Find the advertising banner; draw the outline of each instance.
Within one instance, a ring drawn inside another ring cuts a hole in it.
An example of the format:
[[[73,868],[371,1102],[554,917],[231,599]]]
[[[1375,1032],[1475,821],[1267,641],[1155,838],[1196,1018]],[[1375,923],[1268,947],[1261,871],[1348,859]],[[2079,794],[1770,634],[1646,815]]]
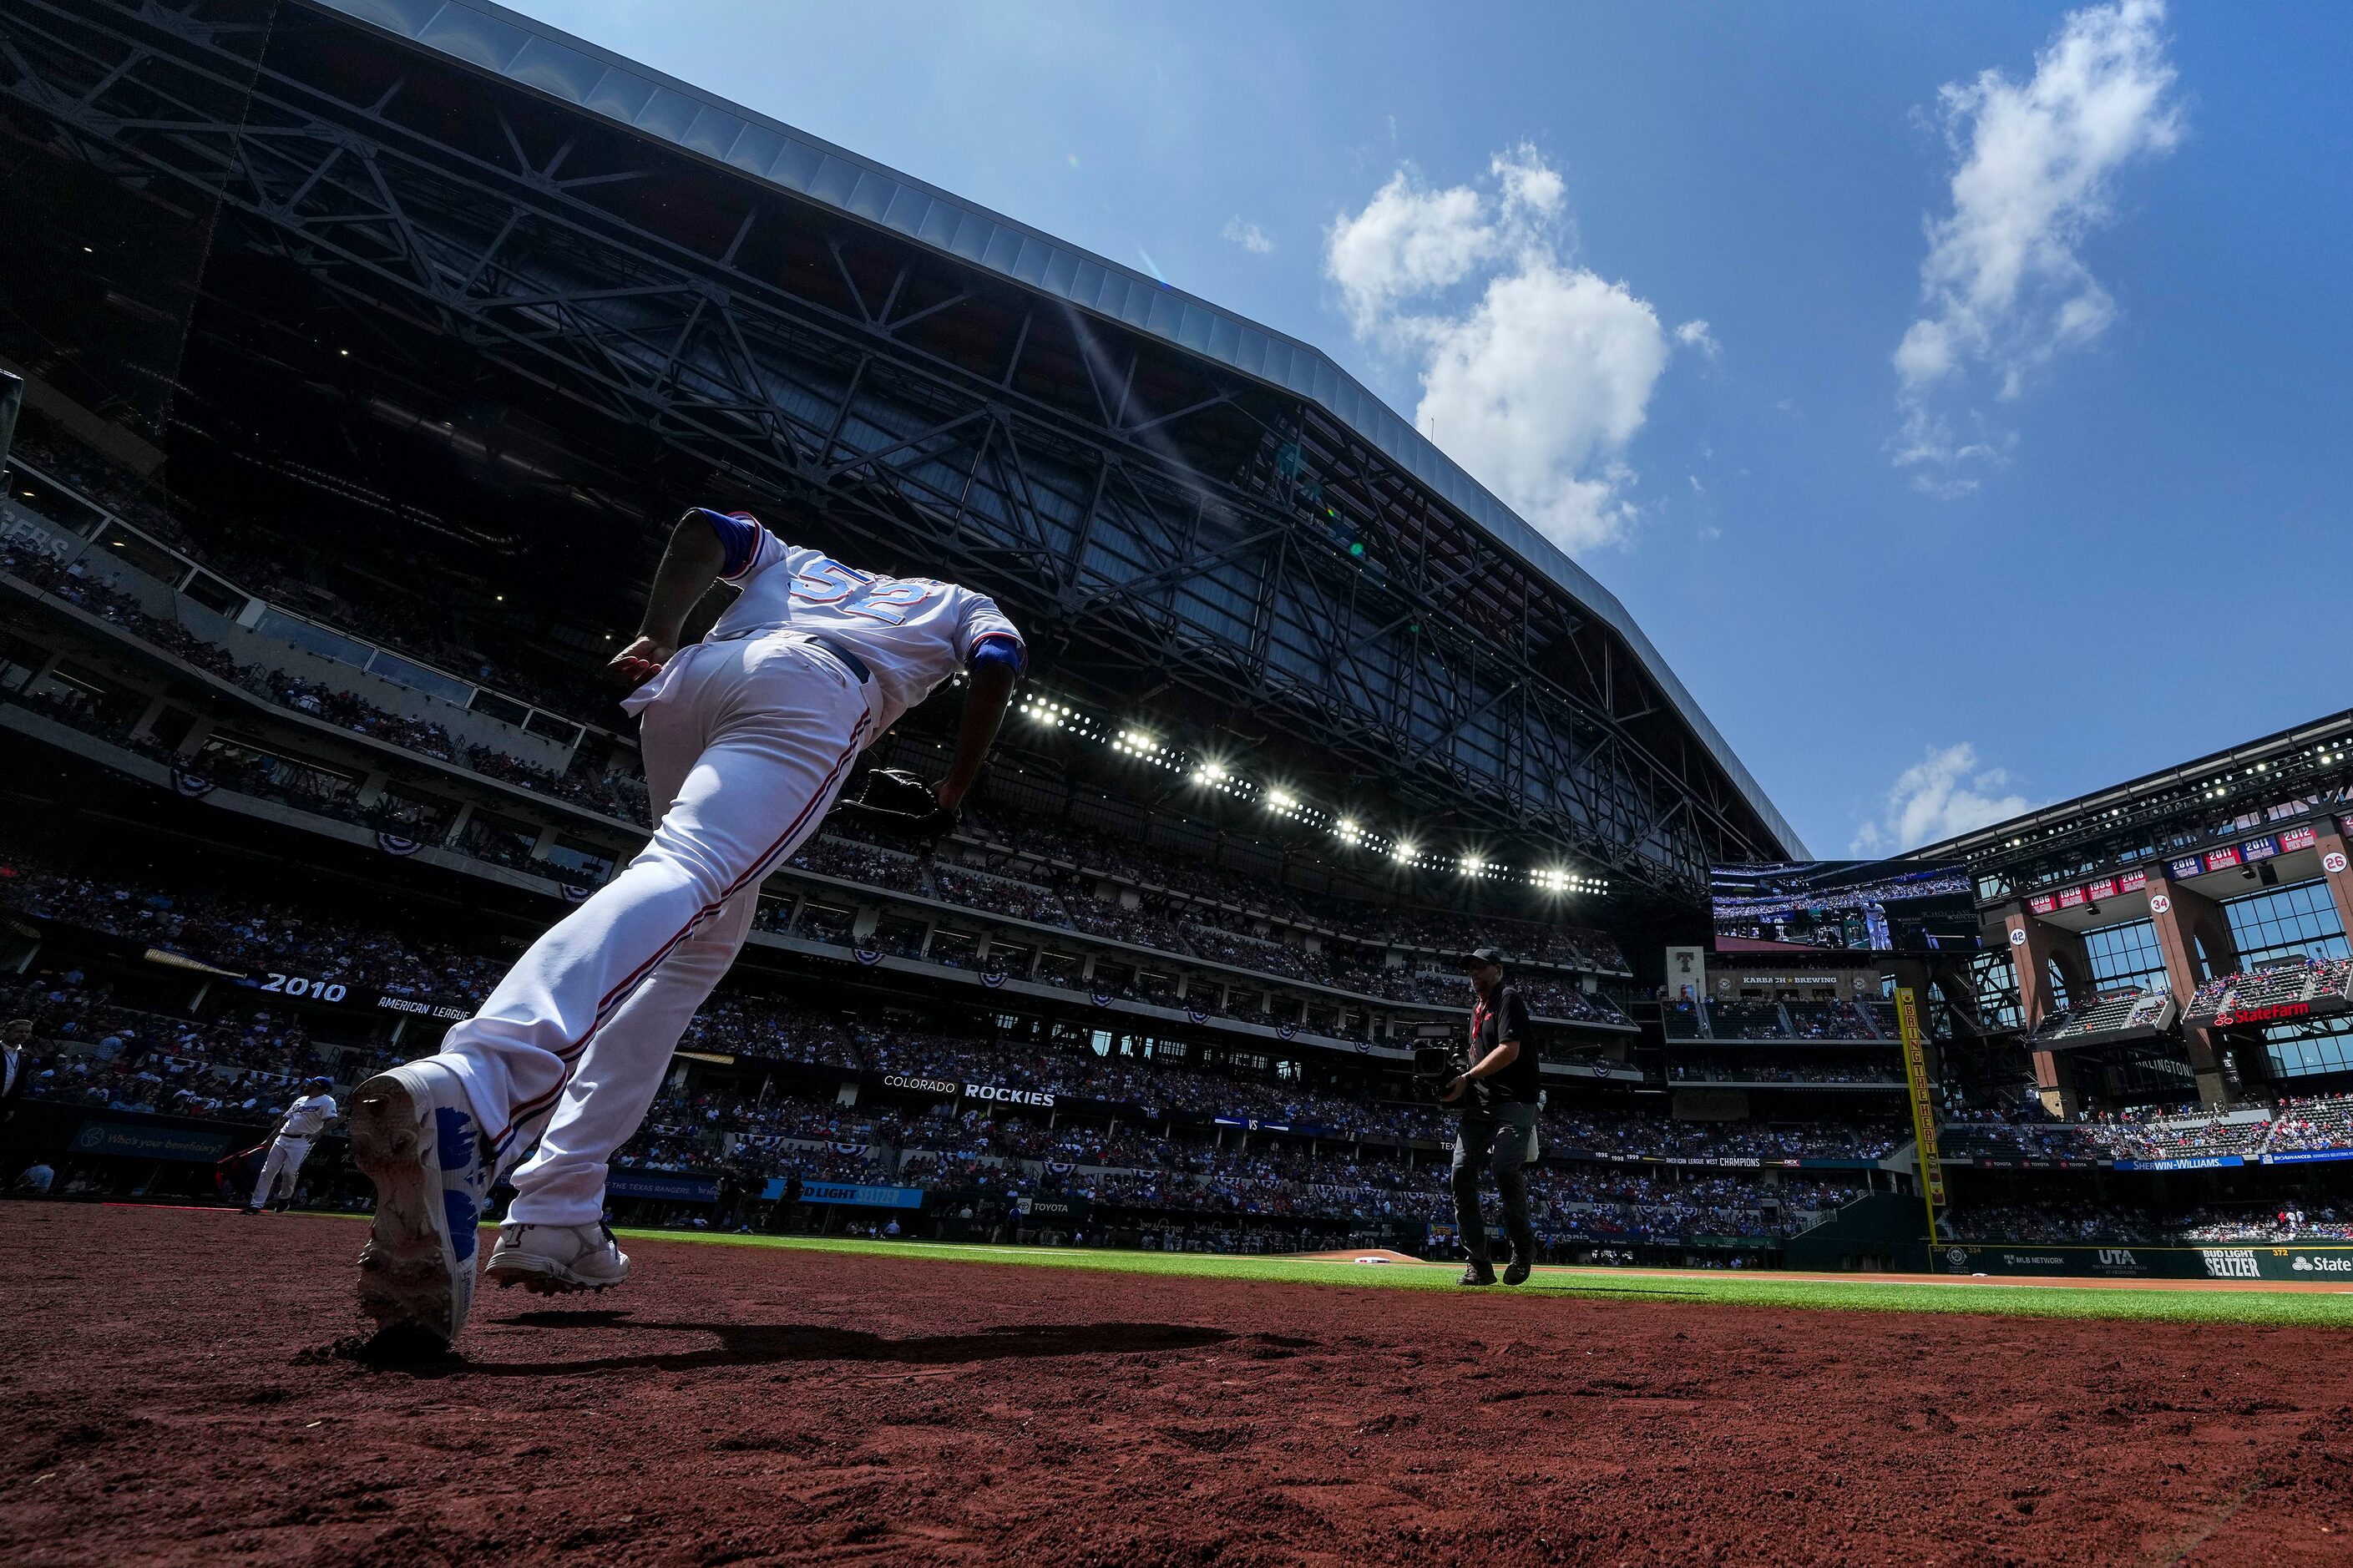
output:
[[[70,1152],[125,1156],[210,1164],[229,1150],[235,1135],[229,1131],[215,1131],[115,1121],[89,1121],[78,1130],[69,1145]]]
[[[2125,1244],[2070,1245],[1965,1243],[1931,1247],[1931,1268],[1945,1274],[2024,1277],[2035,1276],[2298,1281],[2353,1278],[2353,1244],[2156,1247]]]
[[[608,1177],[606,1189],[609,1196],[712,1204],[718,1199],[718,1186],[715,1181],[680,1175],[615,1171]]]
[[[921,1208],[923,1194],[922,1189],[819,1181],[803,1181],[800,1196],[802,1202],[903,1209]],[[762,1195],[770,1202],[783,1197],[786,1186],[784,1178],[770,1178]]]
[[[1072,1194],[1050,1196],[1036,1196],[1020,1199],[1016,1205],[1019,1213],[1032,1220],[1085,1222],[1092,1216],[1091,1200]]]

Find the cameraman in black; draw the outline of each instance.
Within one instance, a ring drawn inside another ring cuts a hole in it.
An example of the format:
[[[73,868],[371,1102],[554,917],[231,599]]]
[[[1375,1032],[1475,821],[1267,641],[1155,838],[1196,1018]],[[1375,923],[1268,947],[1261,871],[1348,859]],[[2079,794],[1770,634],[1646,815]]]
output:
[[[1440,1101],[1461,1108],[1451,1173],[1458,1223],[1470,1262],[1458,1282],[1466,1287],[1496,1283],[1479,1196],[1480,1167],[1491,1167],[1501,1199],[1504,1226],[1513,1249],[1502,1279],[1514,1286],[1528,1279],[1537,1250],[1529,1219],[1524,1167],[1532,1144],[1539,1106],[1540,1079],[1536,1052],[1527,1038],[1528,1010],[1515,990],[1504,984],[1503,952],[1484,946],[1470,955],[1469,974],[1475,997],[1470,1029],[1471,1067],[1441,1089]]]

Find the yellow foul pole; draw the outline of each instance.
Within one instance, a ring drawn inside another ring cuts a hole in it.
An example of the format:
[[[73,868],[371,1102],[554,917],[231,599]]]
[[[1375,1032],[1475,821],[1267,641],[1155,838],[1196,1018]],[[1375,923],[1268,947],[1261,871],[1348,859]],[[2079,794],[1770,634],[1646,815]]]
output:
[[[1929,1088],[1915,994],[1911,987],[1897,987],[1894,996],[1915,1133],[1921,1190],[1926,1208],[1929,1244],[1932,1249],[1938,1246],[1936,1214],[1946,1204],[1946,1192],[1936,1138],[1936,1110]]]

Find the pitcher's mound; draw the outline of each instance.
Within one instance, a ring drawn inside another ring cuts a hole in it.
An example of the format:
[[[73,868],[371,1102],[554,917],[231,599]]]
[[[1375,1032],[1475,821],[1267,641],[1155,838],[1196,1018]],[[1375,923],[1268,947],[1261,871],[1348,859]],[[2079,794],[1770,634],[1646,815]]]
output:
[[[1357,1250],[1329,1251],[1304,1255],[1309,1260],[1375,1264],[1418,1263],[1421,1260],[1410,1255],[1391,1249],[1376,1247]]]

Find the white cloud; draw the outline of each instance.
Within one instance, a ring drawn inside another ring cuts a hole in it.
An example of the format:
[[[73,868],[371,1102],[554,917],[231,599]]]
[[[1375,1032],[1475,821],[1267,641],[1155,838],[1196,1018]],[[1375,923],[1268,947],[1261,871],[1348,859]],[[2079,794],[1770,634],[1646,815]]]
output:
[[[2001,462],[2007,440],[1961,440],[1935,397],[1984,370],[1999,401],[2015,400],[2034,369],[2102,334],[2116,317],[2116,303],[2080,260],[2079,247],[2088,234],[2115,218],[2114,176],[2131,161],[2170,152],[2183,135],[2179,108],[2168,97],[2178,74],[2164,57],[2164,0],[2117,0],[2072,13],[2037,58],[2035,75],[2021,85],[1995,68],[1940,89],[1940,107],[1957,166],[1950,181],[1952,213],[1926,224],[1929,247],[1921,273],[1924,314],[1912,323],[1894,354],[1905,425],[1894,460],[1947,470],[1975,461]],[[1915,482],[1925,490],[1951,492],[1958,481],[1924,472]]]
[[[1674,331],[1675,341],[1682,346],[1694,350],[1712,362],[1718,358],[1721,351],[1718,342],[1713,337],[1709,322],[1703,319],[1696,319],[1681,323]]]
[[[1256,255],[1270,254],[1274,247],[1274,242],[1261,226],[1236,215],[1224,226],[1219,237]]]
[[[1892,854],[1932,843],[2022,814],[2030,805],[2024,795],[2006,791],[2010,781],[2002,768],[1980,768],[1975,747],[1965,742],[1946,747],[1930,746],[1922,761],[1901,773],[1885,799],[1883,818],[1860,825],[1850,849],[1856,855]]]
[[[1486,185],[1428,189],[1409,168],[1398,171],[1360,212],[1336,220],[1327,234],[1325,268],[1359,336],[1417,360],[1423,389],[1416,421],[1471,471],[1565,550],[1594,547],[1621,537],[1631,522],[1622,452],[1646,417],[1648,399],[1669,358],[1669,341],[1652,308],[1631,291],[1564,258],[1567,196],[1563,177],[1525,144],[1492,158]]]

